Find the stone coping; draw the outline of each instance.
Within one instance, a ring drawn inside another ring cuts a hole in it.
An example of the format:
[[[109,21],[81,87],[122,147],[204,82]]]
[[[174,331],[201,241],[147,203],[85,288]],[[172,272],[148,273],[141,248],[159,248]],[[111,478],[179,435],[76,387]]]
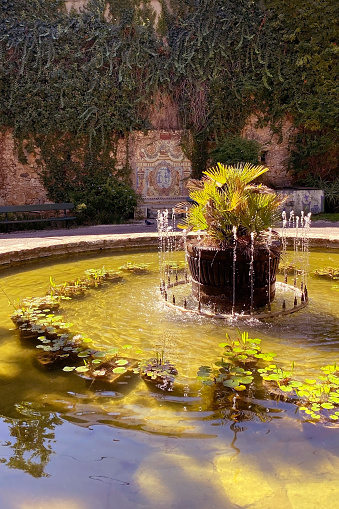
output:
[[[128,250],[134,248],[156,247],[158,243],[158,235],[155,229],[155,223],[149,226],[138,224],[131,225],[110,225],[106,226],[77,228],[70,230],[54,230],[34,232],[20,232],[0,235],[0,267],[4,268],[19,263],[31,260],[55,256],[85,253],[101,252],[111,250]],[[329,226],[331,227],[311,228],[309,232],[310,247],[325,249],[339,249],[339,226]],[[287,239],[292,239],[295,235],[295,229],[287,229],[286,233]],[[180,235],[180,230],[175,234]]]

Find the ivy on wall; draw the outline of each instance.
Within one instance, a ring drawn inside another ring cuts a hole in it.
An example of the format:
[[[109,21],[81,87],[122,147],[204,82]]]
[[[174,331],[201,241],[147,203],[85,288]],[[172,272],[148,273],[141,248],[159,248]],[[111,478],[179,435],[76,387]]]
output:
[[[127,139],[130,131],[151,129],[150,107],[159,93],[168,95],[179,108],[181,128],[191,133],[193,144],[190,148],[194,175],[198,176],[207,164],[209,149],[222,145],[227,137],[238,135],[251,111],[260,111],[262,122],[273,122],[277,127],[285,114],[289,114],[299,129],[291,159],[291,168],[298,178],[310,171],[332,179],[338,172],[338,136],[336,122],[338,110],[336,24],[338,8],[332,0],[287,1],[221,0],[161,0],[162,14],[157,24],[149,1],[129,0],[91,0],[81,12],[67,12],[63,0],[0,0],[0,126],[13,128],[19,147],[24,139],[38,145],[44,152],[47,165],[43,180],[51,195],[56,194],[54,177],[60,165],[60,154],[65,154],[62,171],[71,175],[75,168],[71,154],[78,153],[77,173],[85,172],[84,163],[90,159],[101,174],[129,182],[129,164],[117,172],[114,156],[119,138]]]

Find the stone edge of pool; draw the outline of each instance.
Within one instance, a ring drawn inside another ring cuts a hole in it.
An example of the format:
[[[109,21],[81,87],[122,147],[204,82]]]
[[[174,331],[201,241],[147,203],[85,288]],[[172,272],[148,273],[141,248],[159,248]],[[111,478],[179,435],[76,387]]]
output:
[[[158,236],[157,232],[141,232],[139,233],[117,233],[106,235],[83,235],[48,237],[48,236],[29,238],[13,238],[12,242],[7,240],[6,244],[2,243],[0,238],[0,267],[4,268],[19,263],[36,259],[55,256],[84,253],[100,252],[110,250],[121,250],[135,248],[157,247],[158,243]],[[326,228],[321,228],[311,229],[308,236],[310,243],[310,247],[314,248],[331,249],[339,249],[339,226],[328,232]],[[291,230],[287,232],[287,240],[291,242],[295,235],[293,231]],[[175,233],[177,237],[182,233]]]

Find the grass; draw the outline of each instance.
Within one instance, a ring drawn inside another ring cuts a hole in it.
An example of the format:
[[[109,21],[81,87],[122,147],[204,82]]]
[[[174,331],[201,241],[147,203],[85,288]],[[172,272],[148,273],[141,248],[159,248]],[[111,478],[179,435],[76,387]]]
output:
[[[316,221],[320,220],[334,222],[339,222],[339,212],[335,212],[337,213],[321,213],[316,215],[312,215],[312,221]]]

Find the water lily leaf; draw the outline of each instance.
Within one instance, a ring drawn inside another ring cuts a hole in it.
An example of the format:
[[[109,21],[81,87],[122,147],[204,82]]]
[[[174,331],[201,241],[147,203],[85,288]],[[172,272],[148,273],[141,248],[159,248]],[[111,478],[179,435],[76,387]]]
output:
[[[118,359],[116,362],[117,365],[119,366],[123,366],[127,364],[128,364],[128,360],[124,359]]]
[[[276,358],[276,354],[272,352],[268,353],[264,353],[256,355],[254,356],[256,357],[266,361],[270,361],[274,359],[275,356]]]
[[[238,383],[245,384],[250,384],[253,380],[253,376],[244,376],[246,377],[241,377],[238,379]]]
[[[289,386],[294,388],[303,387],[303,383],[298,381],[291,381],[290,383],[289,381]]]
[[[333,414],[334,415],[330,415],[330,418],[333,420],[338,420],[339,418],[337,415]]]
[[[327,409],[333,409],[334,407],[335,406],[331,403],[325,402],[326,403],[322,403],[321,406],[322,408]]]
[[[76,355],[80,358],[87,358],[89,355],[89,353],[87,352],[80,352]]]
[[[86,366],[78,366],[80,367],[75,368],[76,371],[80,373],[86,372],[90,369]]]
[[[113,369],[113,373],[120,374],[125,373],[127,371],[126,368],[125,368],[121,366],[122,367],[117,367]]]
[[[66,366],[61,369],[64,369],[62,370],[66,372],[70,372],[74,370],[75,370],[75,366]]]
[[[113,355],[118,353],[119,352],[119,348],[115,347],[111,347],[113,348],[109,348],[107,351],[107,354]]]
[[[223,385],[226,387],[232,388],[236,388],[239,384],[239,380],[230,379],[223,381]]]
[[[101,352],[97,351],[98,352],[93,353],[93,357],[96,358],[102,358],[106,356],[106,353],[105,352]]]
[[[257,338],[252,338],[251,337],[250,342],[255,343],[259,345],[261,343],[261,339]]]
[[[291,392],[292,388],[288,385],[281,385],[279,386],[282,391],[287,392]]]
[[[123,345],[122,348],[125,349],[132,349],[132,345],[126,344],[127,345]]]
[[[317,403],[313,403],[311,409],[312,407],[313,412],[314,411],[320,410],[320,404]]]
[[[316,380],[314,379],[305,379],[305,383],[311,385],[312,385],[316,384]]]
[[[246,390],[246,386],[244,385],[239,385],[233,388],[237,391],[242,391]]]
[[[200,366],[199,368],[199,372],[202,373],[210,373],[212,370],[210,366]]]

